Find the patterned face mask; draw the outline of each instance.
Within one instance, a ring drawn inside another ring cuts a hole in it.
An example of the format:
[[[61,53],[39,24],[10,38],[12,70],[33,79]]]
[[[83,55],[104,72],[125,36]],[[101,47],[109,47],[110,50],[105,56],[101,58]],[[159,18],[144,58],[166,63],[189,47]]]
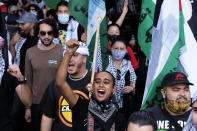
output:
[[[126,51],[124,49],[123,51],[117,50],[112,49],[112,54],[113,58],[115,58],[117,60],[122,60],[124,57],[126,53]]]
[[[185,112],[186,111],[187,111],[190,106],[191,102],[190,98],[189,100],[182,101],[180,102],[176,100],[167,100],[167,104],[166,105],[168,109],[172,112],[176,114],[184,114]]]

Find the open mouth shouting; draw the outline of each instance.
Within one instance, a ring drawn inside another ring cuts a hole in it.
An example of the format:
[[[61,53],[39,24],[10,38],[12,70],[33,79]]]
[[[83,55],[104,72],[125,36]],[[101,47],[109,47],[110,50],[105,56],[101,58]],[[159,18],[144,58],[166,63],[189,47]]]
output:
[[[98,89],[97,91],[98,97],[104,97],[105,93],[105,90],[101,89]]]
[[[68,69],[69,71],[73,71],[75,66],[74,67],[74,63],[69,63]]]

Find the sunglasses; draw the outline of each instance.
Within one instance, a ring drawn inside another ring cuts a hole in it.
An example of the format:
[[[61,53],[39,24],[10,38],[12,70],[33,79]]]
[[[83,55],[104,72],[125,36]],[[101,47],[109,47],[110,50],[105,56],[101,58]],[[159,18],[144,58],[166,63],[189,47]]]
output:
[[[117,80],[120,80],[121,76],[120,77],[121,72],[118,68],[117,71]]]
[[[13,14],[17,14],[19,12],[16,10],[10,12]]]
[[[49,32],[42,31],[41,30],[39,34],[42,36],[45,36],[47,33],[50,37],[51,36],[53,35],[53,31],[47,31]]]
[[[197,107],[192,107],[192,110],[195,112],[197,112]]]

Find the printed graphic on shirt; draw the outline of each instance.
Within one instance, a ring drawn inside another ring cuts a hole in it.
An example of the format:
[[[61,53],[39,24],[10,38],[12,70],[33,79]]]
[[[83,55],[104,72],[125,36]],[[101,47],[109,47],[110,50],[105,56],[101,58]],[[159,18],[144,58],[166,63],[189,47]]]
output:
[[[48,64],[51,65],[57,65],[58,63],[59,62],[55,59],[51,59],[53,60],[48,60]]]
[[[64,99],[62,95],[59,100],[59,117],[63,124],[64,123],[66,126],[71,127],[72,127],[72,113],[69,107],[69,105],[65,99]]]
[[[166,129],[167,130],[172,128],[173,129],[174,129],[173,125],[171,128],[170,125],[170,124],[168,120],[159,120],[158,122],[157,120],[157,124],[158,130],[156,131],[161,131],[162,129]],[[187,122],[180,120],[176,122],[182,127],[183,127],[187,124],[185,123]]]

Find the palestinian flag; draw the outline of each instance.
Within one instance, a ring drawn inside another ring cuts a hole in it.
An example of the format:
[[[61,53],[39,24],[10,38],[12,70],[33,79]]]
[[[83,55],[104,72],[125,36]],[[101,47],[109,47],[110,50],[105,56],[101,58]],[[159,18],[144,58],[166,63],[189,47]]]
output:
[[[160,91],[161,90],[157,87],[161,85],[160,84],[163,78],[166,74],[170,72],[177,71],[178,64],[178,60],[180,55],[180,48],[184,46],[185,45],[184,32],[184,28],[183,24],[184,20],[182,11],[181,2],[180,0],[157,0],[155,11],[153,26],[152,42],[151,49],[149,67],[148,69],[146,85],[143,99],[143,103],[141,109],[145,109],[146,108],[154,105],[161,104],[163,100]]]
[[[64,1],[62,0],[44,0],[44,1],[48,7],[52,9],[56,9],[57,4],[61,1]]]
[[[190,1],[188,0],[181,0],[182,4],[182,8],[184,17],[184,32],[185,42],[185,46],[182,47],[180,51],[179,62],[179,70],[183,72],[187,75],[189,80],[195,85],[190,87],[191,96],[193,97],[197,89],[197,81],[196,77],[197,71],[197,62],[195,59],[196,56],[197,58],[197,1],[195,0]]]
[[[96,30],[98,25],[98,21],[97,20],[99,15],[101,17],[102,21],[100,27],[100,35],[99,39],[96,64],[96,69],[100,70],[98,71],[105,70],[108,65],[108,50],[107,31],[106,15],[105,0],[70,0],[69,3],[69,10],[71,14],[87,31],[87,43],[89,50],[90,54],[88,58],[87,64],[87,68],[90,69],[92,64],[94,51],[95,40],[96,34]]]
[[[140,16],[139,20],[138,35],[138,42],[141,47],[142,50],[148,59],[150,56],[150,52],[152,37],[153,20],[154,19],[155,3],[156,3],[155,0],[142,0],[142,7]]]

